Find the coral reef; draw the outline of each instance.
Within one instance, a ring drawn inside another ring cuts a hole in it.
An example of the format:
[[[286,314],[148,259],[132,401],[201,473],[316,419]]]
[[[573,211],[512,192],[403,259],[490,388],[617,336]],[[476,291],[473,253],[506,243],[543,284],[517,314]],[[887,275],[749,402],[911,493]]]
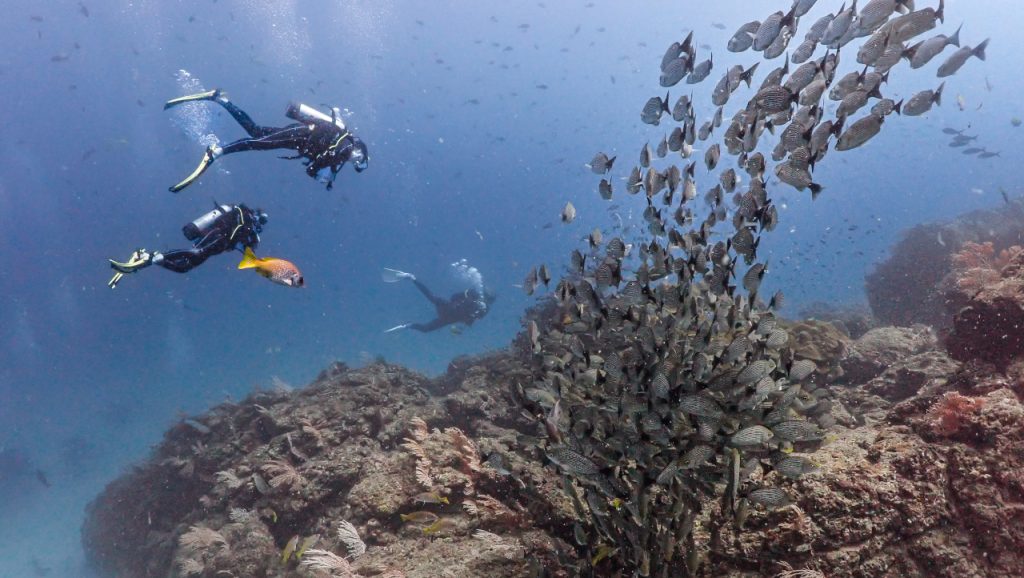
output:
[[[93,565],[111,576],[166,577],[173,567],[179,576],[221,577],[389,575],[415,577],[532,576],[534,567],[558,568],[558,555],[571,555],[572,550],[544,529],[571,525],[572,511],[557,486],[559,479],[528,456],[533,447],[516,432],[494,425],[485,412],[474,410],[483,385],[493,407],[508,423],[519,419],[523,430],[533,427],[500,392],[511,383],[477,381],[489,362],[478,360],[476,369],[446,398],[432,398],[427,391],[435,382],[385,363],[352,371],[337,363],[301,392],[258,393],[238,404],[224,404],[171,428],[151,459],[111,484],[91,506],[82,537]],[[447,401],[464,411],[455,417],[444,409]]]
[[[953,266],[952,256],[960,251],[967,243],[988,244],[998,253],[1015,245],[1024,244],[1024,199],[1008,199],[1004,205],[996,209],[975,211],[962,215],[950,222],[918,225],[906,231],[900,241],[891,249],[889,258],[877,265],[874,271],[867,276],[865,287],[869,304],[875,317],[885,324],[900,326],[909,326],[919,322],[942,330],[952,324],[952,312],[946,304],[949,275]]]
[[[842,381],[855,384],[864,383],[880,374],[898,361],[937,347],[937,338],[929,327],[922,325],[916,325],[912,327],[881,327],[870,330],[848,345],[846,353],[840,362],[844,374]]]
[[[952,328],[946,338],[946,346],[954,358],[962,360],[977,359],[992,363],[1002,370],[1014,359],[1024,354],[1024,296],[1024,252],[1017,246],[996,254],[991,244],[965,246],[965,250],[956,256],[961,265],[953,271],[957,276],[949,285],[953,296],[949,298],[950,303],[963,304],[954,311]]]
[[[816,320],[829,322],[848,335],[851,339],[858,339],[872,329],[878,326],[878,320],[874,318],[868,306],[850,304],[838,305],[822,302],[815,302],[806,306],[799,311],[798,319]]]
[[[844,370],[840,362],[846,354],[851,340],[848,334],[831,322],[815,319],[808,319],[783,325],[790,334],[790,344],[792,348],[794,357],[813,361],[821,373],[821,377],[835,379],[841,376]]]

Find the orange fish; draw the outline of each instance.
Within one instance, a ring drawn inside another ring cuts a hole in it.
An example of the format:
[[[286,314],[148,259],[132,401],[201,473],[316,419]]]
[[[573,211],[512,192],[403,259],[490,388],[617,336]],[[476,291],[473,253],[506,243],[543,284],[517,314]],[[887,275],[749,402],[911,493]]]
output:
[[[250,247],[246,247],[243,259],[238,265],[238,269],[255,269],[259,274],[276,283],[292,287],[304,287],[304,280],[302,274],[294,264],[286,260],[270,257],[258,258]]]

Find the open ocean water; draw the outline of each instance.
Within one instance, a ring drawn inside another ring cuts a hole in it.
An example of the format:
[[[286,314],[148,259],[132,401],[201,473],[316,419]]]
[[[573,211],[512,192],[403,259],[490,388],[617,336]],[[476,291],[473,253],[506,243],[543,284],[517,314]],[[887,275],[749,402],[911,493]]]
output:
[[[0,481],[0,577],[85,576],[79,533],[85,504],[151,446],[174,420],[260,388],[304,385],[334,359],[357,365],[379,357],[436,375],[456,356],[504,348],[519,330],[522,311],[535,301],[518,288],[530,267],[544,263],[558,273],[594,227],[640,231],[643,202],[624,193],[626,176],[645,140],[655,146],[667,130],[640,123],[639,111],[657,87],[658,66],[667,44],[694,29],[697,43],[715,46],[715,70],[695,91],[707,93],[727,67],[753,58],[720,50],[739,25],[783,6],[786,2],[549,0],[516,2],[308,1],[8,0],[0,18]],[[1000,189],[1020,195],[1022,90],[1020,45],[1024,14],[1014,0],[948,0],[942,32],[951,33],[962,21],[965,45],[992,38],[985,63],[973,59],[947,83],[942,105],[920,118],[894,118],[867,146],[830,157],[813,175],[826,189],[819,198],[777,184],[781,226],[760,247],[774,267],[764,285],[786,290],[791,313],[816,301],[861,305],[864,276],[908,226],[1002,204]],[[190,172],[213,137],[227,143],[245,134],[220,107],[206,102],[165,112],[167,98],[219,87],[260,124],[283,127],[289,101],[343,109],[346,122],[369,146],[370,168],[359,175],[346,166],[331,192],[305,174],[299,161],[277,160],[278,152],[249,152],[220,158],[198,182],[176,195],[166,189]],[[123,259],[140,246],[154,251],[188,247],[180,228],[211,209],[214,201],[262,207],[269,215],[258,253],[292,260],[303,272],[307,286],[300,290],[273,285],[252,272],[236,270],[239,253],[219,255],[184,276],[152,266],[109,290],[107,258]],[[409,271],[444,296],[467,288],[451,266],[464,258],[498,297],[488,315],[462,331],[383,333],[394,325],[431,319],[432,307],[408,284],[384,284],[383,267]],[[925,69],[895,72],[884,93],[898,99],[935,85],[939,56]],[[616,156],[614,200],[602,201],[587,163],[599,149]],[[999,157],[978,159],[946,146],[943,128],[966,129]],[[565,226],[558,217],[566,201],[573,201],[579,217]],[[822,0],[807,19],[836,7]],[[671,88],[672,101],[691,86]]]

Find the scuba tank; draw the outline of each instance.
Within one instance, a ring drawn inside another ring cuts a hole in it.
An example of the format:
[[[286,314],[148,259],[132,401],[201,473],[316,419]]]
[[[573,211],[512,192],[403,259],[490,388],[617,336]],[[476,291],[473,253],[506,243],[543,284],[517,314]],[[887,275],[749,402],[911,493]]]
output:
[[[194,241],[203,237],[209,233],[219,218],[231,212],[234,209],[228,205],[217,205],[215,209],[199,217],[183,227],[183,235],[190,241]]]
[[[331,110],[331,114],[328,115],[310,106],[301,103],[291,102],[288,107],[285,114],[287,117],[299,122],[310,123],[320,123],[335,124],[340,130],[345,130],[345,125],[341,116],[336,108]]]

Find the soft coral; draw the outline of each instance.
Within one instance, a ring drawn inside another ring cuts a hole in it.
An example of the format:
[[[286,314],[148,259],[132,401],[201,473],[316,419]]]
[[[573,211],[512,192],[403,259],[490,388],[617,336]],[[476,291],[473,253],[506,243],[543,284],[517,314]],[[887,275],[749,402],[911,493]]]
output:
[[[960,432],[968,418],[974,415],[985,403],[982,399],[965,396],[957,392],[948,392],[941,397],[927,412],[926,418],[931,427],[937,434],[948,437]]]

